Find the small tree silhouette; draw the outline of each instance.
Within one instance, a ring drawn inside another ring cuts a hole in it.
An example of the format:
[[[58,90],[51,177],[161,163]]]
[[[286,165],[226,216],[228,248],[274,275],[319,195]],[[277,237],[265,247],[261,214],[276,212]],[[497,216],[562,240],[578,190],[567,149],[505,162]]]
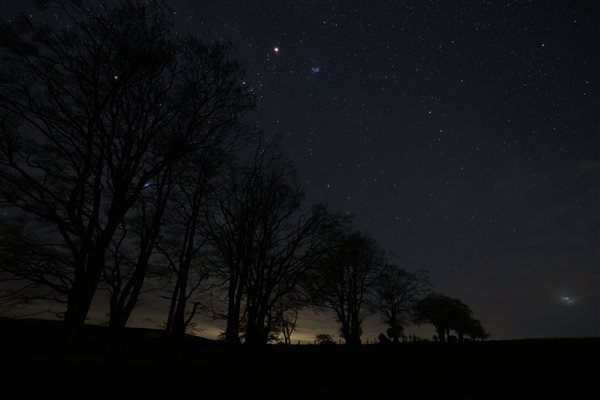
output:
[[[313,303],[318,307],[332,309],[340,323],[341,333],[348,345],[361,345],[362,324],[368,296],[372,295],[372,287],[374,280],[383,261],[383,254],[374,240],[358,232],[340,232],[331,245],[331,250],[323,260],[310,281],[310,290]]]
[[[380,312],[383,322],[388,325],[387,334],[394,343],[398,343],[404,329],[404,325],[410,323],[414,308],[418,301],[430,291],[430,284],[426,271],[408,272],[395,266],[387,263],[381,270],[374,282],[373,286],[375,294],[372,301],[374,308]]]
[[[484,340],[488,339],[491,335],[488,331],[486,331],[484,327],[480,321],[476,319],[472,318],[464,333],[472,339],[475,340]]]
[[[316,344],[321,345],[332,345],[336,343],[333,339],[332,335],[328,334],[320,333],[322,334],[316,334],[315,338],[316,342]]]
[[[455,329],[456,326],[464,324],[464,321],[468,321],[471,317],[472,312],[468,306],[458,299],[435,293],[429,295],[418,302],[415,307],[415,312],[413,316],[413,321],[418,324],[427,323],[432,324],[435,328],[440,341],[444,343],[449,335],[450,329]]]

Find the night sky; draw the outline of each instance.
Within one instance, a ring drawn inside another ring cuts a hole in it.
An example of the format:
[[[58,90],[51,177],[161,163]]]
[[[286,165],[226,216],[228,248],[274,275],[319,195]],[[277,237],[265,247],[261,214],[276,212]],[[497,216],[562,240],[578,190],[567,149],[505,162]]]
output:
[[[467,302],[496,339],[529,337],[600,336],[600,175],[600,111],[598,106],[599,58],[599,6],[588,2],[464,1],[210,1],[172,0],[178,30],[196,32],[206,39],[230,40],[259,103],[250,120],[271,136],[280,136],[284,151],[297,168],[310,202],[325,202],[332,210],[354,214],[356,227],[373,236],[388,253],[390,261],[409,270],[428,269],[436,290]],[[298,324],[310,338],[306,327],[324,319],[308,316]],[[8,10],[32,9],[27,2],[10,0]],[[336,330],[333,320],[328,319],[332,334]],[[366,323],[378,323],[373,316]]]

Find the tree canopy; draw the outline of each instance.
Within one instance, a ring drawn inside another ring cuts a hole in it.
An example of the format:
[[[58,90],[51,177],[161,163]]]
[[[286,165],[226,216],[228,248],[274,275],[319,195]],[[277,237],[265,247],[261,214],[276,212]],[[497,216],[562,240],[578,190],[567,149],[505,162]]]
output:
[[[125,2],[108,6],[96,2],[64,1],[55,2],[69,23],[62,27],[37,23],[23,16],[14,23],[3,23],[0,33],[0,200],[3,206],[27,217],[30,224],[35,225],[37,249],[52,249],[61,256],[43,267],[47,277],[38,281],[63,296],[66,304],[65,320],[71,331],[83,324],[107,263],[107,253],[123,222],[139,211],[142,194],[149,186],[162,181],[168,171],[191,154],[209,152],[227,142],[240,125],[239,117],[253,105],[252,97],[244,85],[240,66],[229,58],[227,46],[218,43],[204,44],[196,38],[175,34],[168,8],[161,1]],[[30,282],[30,274],[16,275],[6,269],[10,277]],[[60,280],[60,290],[53,282],[51,275]]]
[[[486,334],[480,321],[474,319],[470,307],[458,299],[437,293],[432,293],[418,302],[415,307],[413,321],[418,324],[429,323],[435,327],[439,340],[443,342],[447,340],[450,330],[456,331],[461,341],[465,333],[474,338],[486,339],[489,334]]]

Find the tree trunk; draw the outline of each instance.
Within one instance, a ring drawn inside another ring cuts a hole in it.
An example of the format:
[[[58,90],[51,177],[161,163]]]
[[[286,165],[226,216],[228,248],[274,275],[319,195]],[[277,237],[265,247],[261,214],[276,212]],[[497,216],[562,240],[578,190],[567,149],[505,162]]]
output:
[[[116,345],[119,341],[125,328],[128,318],[125,311],[121,309],[111,309],[109,323],[109,329],[110,335],[114,345]]]
[[[227,344],[236,345],[240,344],[240,339],[239,335],[240,327],[240,303],[236,301],[236,296],[234,296],[229,299],[228,303],[228,307],[227,322],[225,334],[225,340]]]
[[[149,260],[150,252],[142,256],[138,261],[134,275],[121,291],[116,291],[111,298],[109,325],[111,329],[111,334],[115,342],[120,337],[138,300],[140,292],[143,286],[144,281]]]
[[[177,304],[177,300],[179,295],[179,280],[177,280],[174,289],[173,293],[171,297],[168,316],[167,317],[166,326],[165,330],[168,335],[173,331],[173,321],[176,308]]]
[[[357,313],[353,313],[352,318],[351,329],[350,333],[351,339],[351,344],[356,346],[361,345],[361,328],[359,320]]]
[[[446,329],[443,327],[436,327],[436,329],[440,342],[445,342],[446,340]]]
[[[230,313],[228,318],[227,325],[225,333],[225,340],[227,344],[234,345],[240,345],[239,329],[240,331],[239,316],[239,309],[237,313],[238,317],[234,318],[233,317],[234,314]]]
[[[93,294],[87,293],[84,288],[76,287],[74,285],[68,299],[64,322],[65,334],[67,341],[71,341],[75,337],[79,335],[80,331],[84,324],[92,300]]]
[[[231,280],[229,287],[227,324],[226,328],[225,337],[226,343],[233,345],[240,345],[240,320],[241,302],[243,294],[243,283],[240,277]]]
[[[399,328],[399,324],[396,322],[396,318],[392,317],[389,324],[390,328],[391,338],[393,343],[399,343],[399,334],[398,334],[400,330]]]
[[[260,342],[260,337],[259,328],[257,324],[258,313],[256,305],[250,302],[251,296],[252,295],[248,294],[248,302],[251,304],[247,304],[247,322],[245,336],[245,344],[251,346],[257,346]]]
[[[100,255],[92,253],[88,259],[87,271],[76,274],[67,302],[67,308],[65,313],[63,338],[60,351],[64,352],[78,339],[81,329],[84,325],[101,277],[101,273],[104,261],[104,254]]]
[[[185,312],[187,300],[186,293],[187,284],[189,269],[189,263],[184,263],[181,267],[180,273],[178,279],[179,292],[172,323],[172,332],[177,341],[181,339],[185,336],[186,327],[185,320]]]
[[[346,344],[348,345],[352,344],[352,340],[351,335],[350,328],[347,321],[342,321],[342,335],[344,338]]]

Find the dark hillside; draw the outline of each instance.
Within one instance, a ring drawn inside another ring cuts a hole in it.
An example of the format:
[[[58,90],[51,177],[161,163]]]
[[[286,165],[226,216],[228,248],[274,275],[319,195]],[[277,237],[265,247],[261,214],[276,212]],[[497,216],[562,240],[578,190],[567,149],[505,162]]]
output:
[[[395,345],[374,345],[351,349],[344,346],[269,346],[261,350],[240,349],[233,351],[219,342],[189,336],[176,358],[156,329],[128,329],[119,347],[111,346],[105,327],[86,326],[84,338],[76,350],[60,362],[51,361],[51,346],[60,329],[60,323],[52,321],[1,319],[4,391],[15,393],[66,393],[73,395],[92,396],[125,392],[137,395],[163,393],[192,393],[213,396],[258,395],[262,398],[307,398],[314,399],[357,398],[399,398],[411,392],[420,393],[426,397],[444,392],[452,398],[483,398],[507,395],[512,399],[527,394],[561,394],[570,398],[577,398],[593,388],[593,363],[598,359],[600,339],[555,339],[448,343],[418,342]]]

